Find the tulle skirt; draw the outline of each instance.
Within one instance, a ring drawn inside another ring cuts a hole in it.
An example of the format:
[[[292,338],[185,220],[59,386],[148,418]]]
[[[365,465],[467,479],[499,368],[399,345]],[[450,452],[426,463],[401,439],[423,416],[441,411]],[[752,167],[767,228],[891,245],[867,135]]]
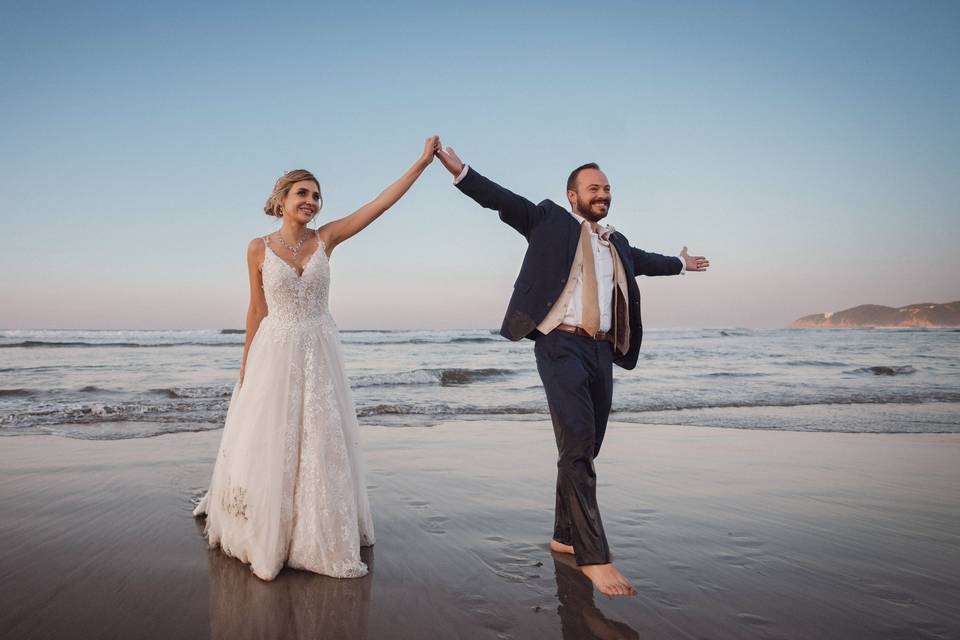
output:
[[[261,323],[248,352],[244,383],[234,387],[209,490],[194,510],[194,516],[207,515],[204,533],[211,547],[218,546],[229,555],[249,564],[253,572],[262,579],[272,580],[284,565],[340,578],[365,576],[367,568],[360,558],[360,547],[375,543],[359,445],[359,428],[336,327],[328,314],[320,321],[305,325],[266,317]]]

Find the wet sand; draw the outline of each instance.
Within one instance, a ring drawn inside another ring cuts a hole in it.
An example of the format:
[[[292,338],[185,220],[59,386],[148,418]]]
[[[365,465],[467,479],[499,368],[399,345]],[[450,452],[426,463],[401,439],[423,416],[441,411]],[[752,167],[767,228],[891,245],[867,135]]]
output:
[[[618,568],[638,587],[638,597],[613,599],[597,594],[569,561],[547,550],[552,524],[555,448],[549,423],[477,422],[422,428],[362,428],[378,544],[365,555],[373,570],[365,579],[338,580],[285,569],[274,583],[262,583],[242,564],[206,547],[201,521],[191,518],[192,500],[207,486],[221,432],[183,433],[138,440],[87,441],[41,436],[0,438],[0,636],[4,638],[731,638],[960,638],[960,436],[807,433],[612,424],[597,465],[600,507]]]

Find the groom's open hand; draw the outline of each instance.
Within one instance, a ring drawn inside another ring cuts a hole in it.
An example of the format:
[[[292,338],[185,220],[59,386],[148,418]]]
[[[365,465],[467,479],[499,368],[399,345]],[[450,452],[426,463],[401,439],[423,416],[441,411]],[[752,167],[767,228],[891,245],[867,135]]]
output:
[[[459,175],[463,170],[464,164],[454,151],[452,147],[447,147],[445,151],[441,144],[436,152],[436,155],[447,170],[455,177]]]
[[[709,266],[709,261],[703,256],[689,256],[687,247],[685,245],[680,253],[680,257],[684,260],[686,271],[692,271],[699,272],[706,271]]]

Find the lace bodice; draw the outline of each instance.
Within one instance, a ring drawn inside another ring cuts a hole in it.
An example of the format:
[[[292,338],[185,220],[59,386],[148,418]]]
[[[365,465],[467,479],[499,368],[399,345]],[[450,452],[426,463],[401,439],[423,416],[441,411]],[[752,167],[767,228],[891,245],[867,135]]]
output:
[[[267,304],[269,324],[292,330],[323,323],[329,318],[328,303],[330,280],[330,268],[323,243],[318,239],[318,247],[305,266],[301,275],[297,274],[293,267],[277,255],[271,247],[268,239],[264,237],[265,253],[262,269],[262,277],[264,293]]]

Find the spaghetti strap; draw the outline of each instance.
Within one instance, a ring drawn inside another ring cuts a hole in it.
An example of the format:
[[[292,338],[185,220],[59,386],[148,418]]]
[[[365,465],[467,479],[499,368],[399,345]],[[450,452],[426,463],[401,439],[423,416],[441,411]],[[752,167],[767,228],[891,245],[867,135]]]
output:
[[[329,255],[327,255],[326,246],[325,242],[322,239],[319,234],[319,227],[314,229],[317,241],[317,251],[322,251],[326,259],[329,260]]]

